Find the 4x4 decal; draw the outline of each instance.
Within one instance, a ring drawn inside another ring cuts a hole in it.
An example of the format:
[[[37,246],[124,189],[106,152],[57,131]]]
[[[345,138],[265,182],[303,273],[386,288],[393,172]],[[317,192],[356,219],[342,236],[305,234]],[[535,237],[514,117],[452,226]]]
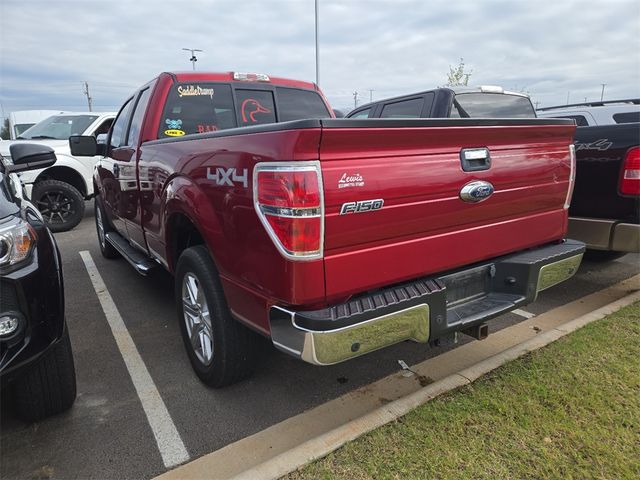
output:
[[[211,168],[207,168],[207,179],[215,181],[218,186],[234,186],[235,182],[241,183],[246,189],[248,186],[248,169],[242,169],[242,175],[239,175],[235,168],[231,168],[227,169],[216,166],[215,173],[212,173]]]

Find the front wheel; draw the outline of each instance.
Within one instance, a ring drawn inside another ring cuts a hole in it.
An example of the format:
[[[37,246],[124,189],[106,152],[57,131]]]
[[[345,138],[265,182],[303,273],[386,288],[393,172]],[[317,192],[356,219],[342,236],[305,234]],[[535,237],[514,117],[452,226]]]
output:
[[[221,387],[235,383],[251,375],[255,367],[257,343],[256,335],[231,317],[222,289],[216,268],[205,246],[195,246],[187,249],[181,254],[177,265],[175,281],[175,295],[177,306],[178,319],[185,347],[195,373],[206,384],[212,387]]]
[[[71,407],[76,397],[76,383],[75,370],[70,339],[66,330],[63,337],[20,378],[14,386],[14,391],[17,414],[24,420],[32,422],[41,420],[49,416],[65,411]]]
[[[52,232],[61,232],[70,230],[79,224],[83,217],[85,208],[84,198],[80,192],[73,186],[65,182],[57,180],[44,180],[35,184],[32,191],[32,201],[41,213],[47,225]]]

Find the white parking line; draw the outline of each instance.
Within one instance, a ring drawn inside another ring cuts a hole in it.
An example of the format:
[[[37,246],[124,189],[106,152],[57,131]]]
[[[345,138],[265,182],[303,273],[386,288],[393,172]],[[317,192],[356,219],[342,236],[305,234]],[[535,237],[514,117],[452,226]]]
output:
[[[532,313],[528,312],[524,310],[519,309],[515,309],[510,312],[511,313],[518,315],[527,319],[529,319],[535,317],[536,315]]]
[[[101,276],[98,271],[92,258],[88,251],[81,251],[80,253],[113,335],[121,354],[140,400],[150,426],[152,430],[165,466],[169,468],[189,460],[189,455],[172,419],[145,365]]]

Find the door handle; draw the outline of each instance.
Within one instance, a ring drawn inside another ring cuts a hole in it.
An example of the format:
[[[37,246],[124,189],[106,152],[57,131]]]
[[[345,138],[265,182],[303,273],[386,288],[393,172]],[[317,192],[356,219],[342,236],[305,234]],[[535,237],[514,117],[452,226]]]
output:
[[[487,170],[491,167],[491,160],[489,148],[465,148],[460,151],[460,158],[463,171],[468,172]]]

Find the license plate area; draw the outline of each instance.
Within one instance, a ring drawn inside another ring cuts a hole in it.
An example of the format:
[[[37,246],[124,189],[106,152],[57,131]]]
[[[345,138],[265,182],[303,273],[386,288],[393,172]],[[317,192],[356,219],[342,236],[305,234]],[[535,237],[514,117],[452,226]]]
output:
[[[489,264],[462,271],[445,276],[440,278],[446,285],[446,296],[447,308],[452,308],[458,305],[470,302],[487,296],[491,291],[492,278],[495,276],[495,265]]]

